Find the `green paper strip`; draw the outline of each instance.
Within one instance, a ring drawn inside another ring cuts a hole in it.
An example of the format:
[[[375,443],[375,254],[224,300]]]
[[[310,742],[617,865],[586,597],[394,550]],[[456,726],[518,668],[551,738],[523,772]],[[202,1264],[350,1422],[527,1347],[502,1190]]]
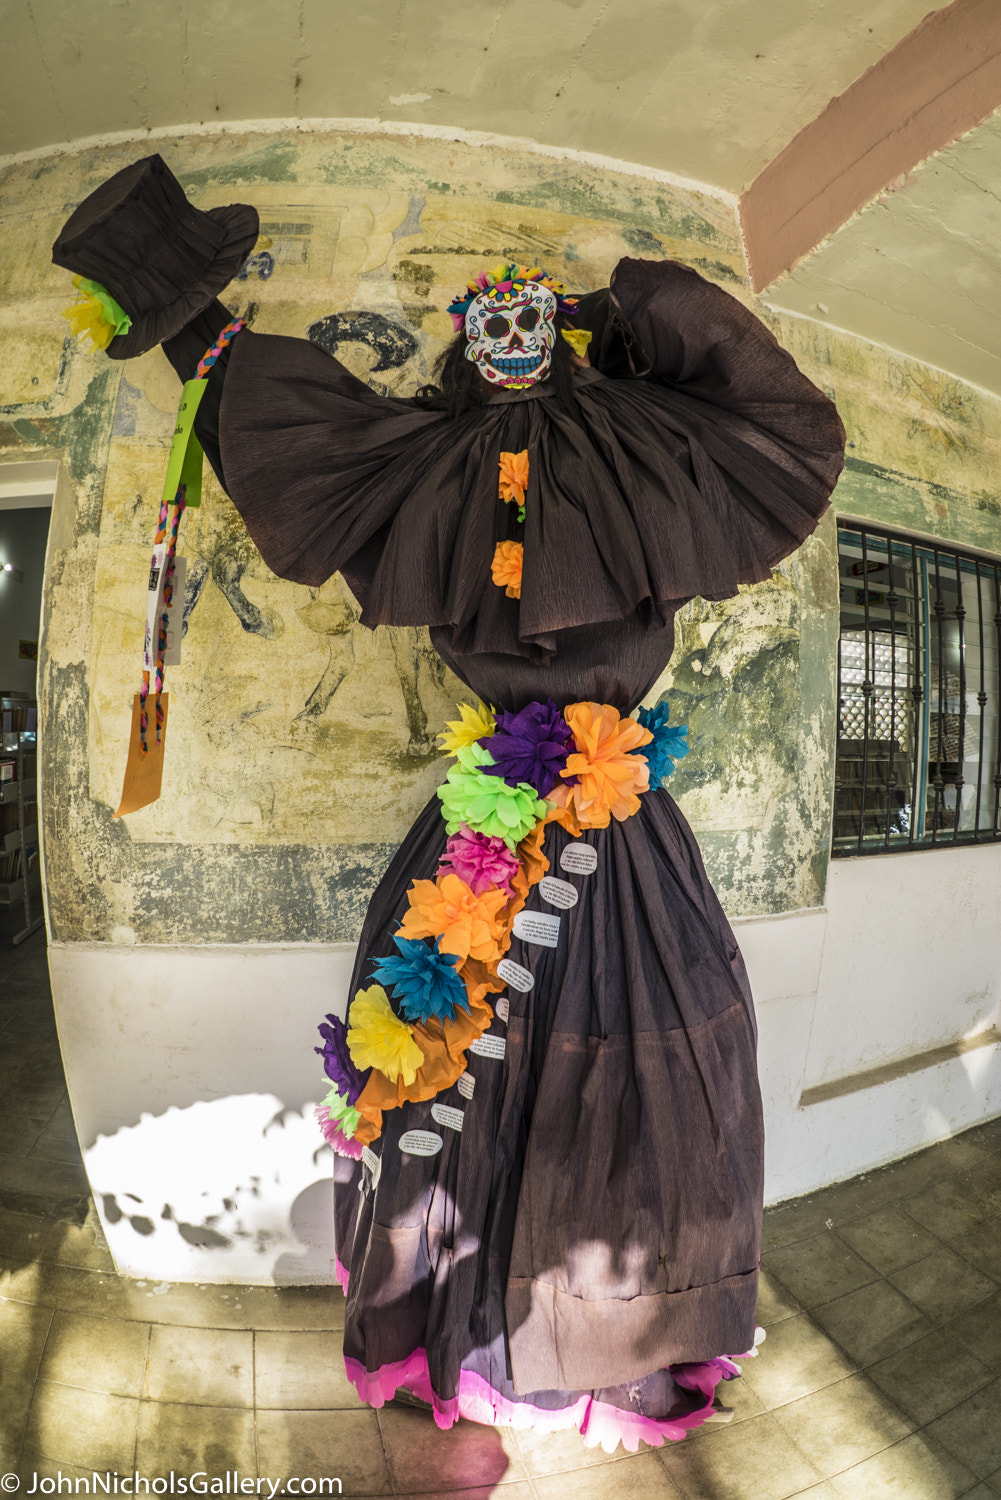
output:
[[[186,508],[200,507],[203,460],[203,450],[192,428],[197,411],[207,385],[207,379],[191,379],[184,384],[173,436],[162,497],[168,504],[172,503],[181,484],[186,485]]]

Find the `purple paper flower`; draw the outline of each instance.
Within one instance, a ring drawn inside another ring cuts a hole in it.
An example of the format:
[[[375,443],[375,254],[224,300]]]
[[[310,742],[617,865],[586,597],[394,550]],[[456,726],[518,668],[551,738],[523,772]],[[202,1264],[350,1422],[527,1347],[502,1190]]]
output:
[[[481,766],[483,773],[500,776],[505,782],[531,784],[539,797],[545,798],[557,784],[568,757],[574,748],[572,734],[555,702],[550,698],[542,702],[532,702],[518,712],[499,711],[496,716],[496,731],[490,737],[479,742],[489,753],[494,764]]]
[[[459,831],[448,838],[445,854],[439,864],[439,873],[456,873],[477,896],[492,888],[502,889],[513,896],[512,879],[519,869],[519,860],[502,838],[473,831],[465,824],[461,824]]]
[[[326,1075],[353,1105],[361,1093],[367,1075],[357,1069],[351,1059],[346,1040],[347,1027],[344,1021],[329,1013],[325,1019],[329,1024],[320,1024],[317,1029],[324,1039],[324,1046],[313,1050],[323,1057]]]

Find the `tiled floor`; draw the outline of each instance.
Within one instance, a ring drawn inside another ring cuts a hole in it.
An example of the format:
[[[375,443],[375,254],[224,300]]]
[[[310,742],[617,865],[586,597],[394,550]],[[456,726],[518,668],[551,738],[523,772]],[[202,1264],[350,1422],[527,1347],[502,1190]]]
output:
[[[504,1500],[662,1500],[774,1500],[803,1495],[815,1500],[983,1500],[1001,1493],[1001,1120],[896,1165],[766,1213],[760,1320],[769,1333],[759,1355],[724,1392],[738,1416],[665,1449],[613,1456],[584,1448],[575,1434],[540,1437],[462,1424],[443,1434],[418,1411],[360,1409],[337,1356],[344,1300],[329,1289],[214,1288],[132,1282],[116,1277],[89,1198],[66,1101],[48,997],[44,942],[40,935],[17,949],[0,946],[0,1471],[42,1494],[59,1473],[74,1481],[107,1472],[153,1478],[204,1474],[222,1484],[264,1476],[280,1494],[297,1492],[288,1479],[339,1478],[346,1496],[500,1496]]]

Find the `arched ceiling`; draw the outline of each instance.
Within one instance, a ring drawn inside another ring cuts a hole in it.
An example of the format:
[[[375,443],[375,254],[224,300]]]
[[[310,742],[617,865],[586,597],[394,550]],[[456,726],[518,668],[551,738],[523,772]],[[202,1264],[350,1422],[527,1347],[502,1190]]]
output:
[[[493,133],[654,168],[740,198],[755,284],[768,303],[888,344],[1001,394],[1001,343],[994,313],[1001,296],[1001,255],[996,227],[1001,216],[1001,128],[991,114],[1001,101],[1001,4],[987,0],[714,0],[480,0],[475,6],[443,0],[269,0],[173,0],[0,0],[0,157],[48,150],[79,139],[259,120],[311,123],[347,119]],[[801,208],[806,229],[787,254],[777,222]],[[825,162],[840,163],[825,182]]]

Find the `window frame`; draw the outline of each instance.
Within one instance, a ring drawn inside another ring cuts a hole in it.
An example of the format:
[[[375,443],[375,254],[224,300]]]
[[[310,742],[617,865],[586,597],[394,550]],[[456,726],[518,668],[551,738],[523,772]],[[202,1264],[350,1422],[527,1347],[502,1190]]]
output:
[[[966,848],[1001,843],[1001,556],[856,517],[837,516],[839,626],[836,671],[836,732],[830,857],[838,859],[947,848]],[[862,611],[864,732],[860,737],[841,734],[846,703],[842,673],[847,611],[843,602],[846,535],[861,549],[862,572],[857,607]],[[871,748],[885,743],[869,732],[870,704],[881,688],[875,663],[876,635],[890,636],[889,657],[891,732],[884,754],[891,762],[882,787],[887,805],[874,811],[883,821],[882,831],[866,833],[868,777]],[[903,752],[893,734],[893,718],[898,699],[896,638],[898,633],[915,663],[906,692],[911,704],[900,714],[913,713],[907,833],[893,827],[892,793],[898,785],[892,761]],[[946,719],[957,718],[960,752],[965,743],[971,682],[967,672],[969,631],[973,631],[979,668],[974,666],[972,687],[979,708],[976,747],[976,802],[973,828],[961,829],[963,789],[974,781],[963,774],[970,760],[961,753],[955,763],[944,759]],[[891,565],[885,599],[889,612],[889,630],[870,624],[872,589],[868,586],[870,547],[875,554],[910,569],[911,593],[906,594],[900,620],[908,619],[907,600],[912,601],[913,639],[896,624],[897,592]],[[948,693],[943,580],[955,588],[959,667],[956,693]],[[842,783],[843,745],[862,743],[861,799],[857,810],[839,805],[839,797],[852,783]],[[932,709],[933,691],[924,692],[937,653],[937,709]],[[838,835],[839,822],[857,812],[857,830]],[[984,799],[993,800],[993,822],[980,826]],[[952,696],[959,699],[958,716],[941,707]],[[997,723],[989,737],[986,730],[988,704]],[[940,813],[952,812],[952,826],[939,824]],[[956,764],[956,777],[943,776],[942,766]],[[938,757],[931,754],[931,734],[937,734]],[[986,654],[994,657],[991,681],[986,666]],[[955,810],[948,808],[948,792],[955,792]],[[964,575],[972,584],[964,593]]]

